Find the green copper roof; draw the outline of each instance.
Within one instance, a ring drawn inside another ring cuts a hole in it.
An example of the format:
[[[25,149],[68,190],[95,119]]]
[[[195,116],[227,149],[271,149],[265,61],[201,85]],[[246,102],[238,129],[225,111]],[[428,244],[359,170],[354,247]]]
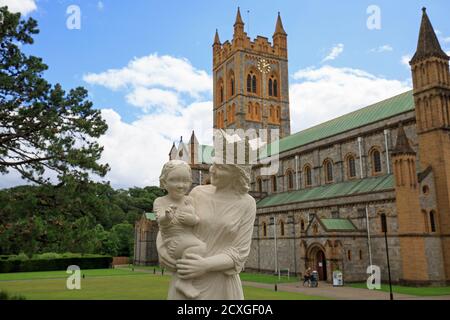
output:
[[[378,192],[385,190],[389,190],[394,188],[394,178],[392,174],[378,177],[373,177],[362,179],[347,181],[333,184],[329,184],[316,187],[287,192],[273,194],[266,197],[257,202],[257,207],[260,208],[293,203],[320,200],[329,198],[356,195],[362,193]]]
[[[320,219],[320,221],[328,231],[337,230],[356,230],[356,228],[352,222],[348,219]]]
[[[404,93],[352,112],[304,130],[283,138],[279,142],[279,153],[304,145],[354,129],[375,122],[406,112],[411,111],[415,108],[412,91],[409,91]],[[270,145],[268,150],[270,155]]]
[[[154,221],[156,220],[156,216],[155,213],[151,212],[146,212],[145,214],[147,219]]]

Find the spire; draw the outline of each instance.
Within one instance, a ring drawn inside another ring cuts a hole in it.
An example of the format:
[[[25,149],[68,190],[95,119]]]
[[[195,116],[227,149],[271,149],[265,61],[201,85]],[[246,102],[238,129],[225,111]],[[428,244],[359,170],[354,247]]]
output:
[[[194,130],[192,130],[192,133],[189,141],[191,144],[194,143],[198,143],[198,141],[195,135]]]
[[[236,16],[236,20],[234,26],[236,26],[238,24],[244,25],[244,23],[241,17],[240,10],[240,8],[238,7]]]
[[[281,19],[280,12],[278,12],[278,15],[276,24],[276,28],[274,34],[275,35],[279,34],[286,35],[287,35],[283,27],[282,21]]]
[[[217,28],[216,30],[214,40],[214,44],[219,44],[220,46],[220,41],[219,36]]]
[[[410,64],[413,64],[423,59],[431,57],[437,57],[449,60],[449,58],[446,54],[442,49],[426,11],[426,7],[422,8],[423,13],[422,18],[419,34],[419,38],[416,52],[411,61]]]
[[[398,129],[397,138],[397,139],[395,147],[392,153],[393,156],[401,154],[416,154],[409,144],[409,141],[403,128],[403,125],[400,121]]]

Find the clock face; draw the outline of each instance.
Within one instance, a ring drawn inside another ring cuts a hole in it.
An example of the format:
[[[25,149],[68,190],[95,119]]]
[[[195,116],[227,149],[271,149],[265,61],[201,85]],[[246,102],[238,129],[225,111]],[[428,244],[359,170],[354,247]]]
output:
[[[257,66],[258,70],[263,73],[267,73],[270,72],[271,68],[270,63],[269,63],[264,59],[258,59]]]

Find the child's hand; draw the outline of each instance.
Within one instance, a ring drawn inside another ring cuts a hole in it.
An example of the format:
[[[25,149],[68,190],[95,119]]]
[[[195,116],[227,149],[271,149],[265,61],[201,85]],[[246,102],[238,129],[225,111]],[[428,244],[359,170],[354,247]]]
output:
[[[176,206],[172,205],[171,205],[166,209],[165,214],[166,218],[169,218],[167,219],[172,220],[174,216],[175,212],[177,208]]]

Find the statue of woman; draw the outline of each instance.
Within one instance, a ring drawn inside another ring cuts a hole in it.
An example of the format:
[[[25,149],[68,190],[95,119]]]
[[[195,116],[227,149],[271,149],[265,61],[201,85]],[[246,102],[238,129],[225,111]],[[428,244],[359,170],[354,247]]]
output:
[[[175,286],[178,279],[191,280],[193,285],[199,292],[197,299],[225,300],[223,299],[243,300],[244,298],[239,274],[243,268],[249,254],[256,211],[255,199],[248,194],[250,178],[250,167],[231,164],[213,164],[210,169],[211,185],[203,185],[195,187],[189,194],[193,200],[195,211],[199,218],[199,222],[194,227],[194,232],[198,238],[206,244],[206,250],[202,256],[194,253],[187,253],[183,258],[175,260],[168,254],[159,232],[157,239],[157,247],[161,265],[172,271],[173,275],[168,294],[168,299],[188,299]]]

